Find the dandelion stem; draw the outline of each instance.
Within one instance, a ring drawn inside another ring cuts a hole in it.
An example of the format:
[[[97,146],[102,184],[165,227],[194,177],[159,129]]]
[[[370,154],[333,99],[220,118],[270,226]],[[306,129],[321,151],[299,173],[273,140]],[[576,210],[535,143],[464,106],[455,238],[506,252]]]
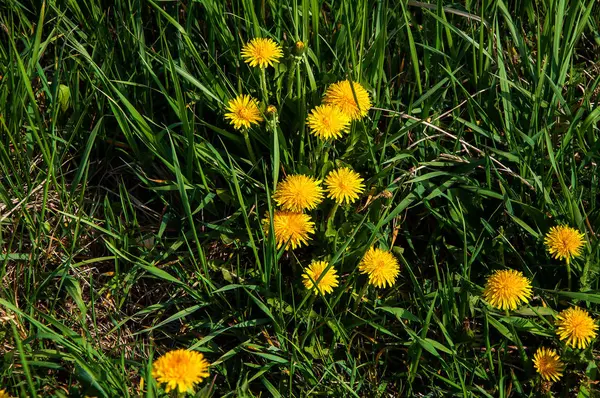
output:
[[[512,321],[510,321],[510,314],[508,309],[505,309],[505,314],[507,318],[507,320],[510,326],[510,329],[516,341],[519,351],[521,358],[522,359],[524,363],[527,363],[527,357],[525,352],[521,341],[518,335],[515,327]]]
[[[298,63],[298,57],[294,57],[292,61],[292,63],[288,72],[288,76],[287,83],[288,88],[287,97],[291,98],[293,94],[293,84],[295,73],[296,68]]]
[[[572,290],[572,286],[571,269],[570,263],[568,260],[566,264],[568,283],[568,290],[570,291]]]
[[[362,300],[369,285],[368,283],[364,283],[362,288],[358,294],[357,298],[354,305],[353,311],[357,311],[359,303],[363,301]]]
[[[263,101],[266,106],[268,103],[268,93],[266,81],[266,73],[265,68],[260,68],[261,73],[260,74],[260,78],[261,88],[263,96]]]
[[[255,155],[250,141],[248,131],[245,129],[243,129],[242,132],[249,154],[250,159],[254,166],[257,163]]]
[[[272,160],[273,170],[272,168],[273,187],[273,191],[275,190],[277,185],[279,174],[279,156],[280,158],[279,138],[277,124],[277,114],[272,115],[273,119],[269,120],[267,124],[267,128],[271,131],[273,145]]]
[[[339,206],[340,205],[336,202],[332,209],[331,210],[328,216],[328,223],[334,218],[337,210]]]
[[[329,152],[328,149],[325,148],[325,143],[322,148],[323,148],[322,158],[321,165],[321,170],[323,170],[323,168],[328,160],[329,156]]]
[[[315,167],[318,167],[318,165],[321,165],[321,171],[322,169],[322,164],[324,164],[320,162],[323,154],[324,148],[324,141],[319,139],[317,142],[315,153],[314,164]]]
[[[314,288],[317,294],[311,294],[314,292],[309,292],[311,295],[311,299],[310,297],[308,307],[311,308],[312,308],[316,300],[319,295],[319,290],[318,292],[316,285]],[[313,282],[314,284],[314,281]]]
[[[330,212],[327,218],[326,225],[326,236],[328,237],[332,237],[336,235],[333,223],[339,204],[336,202]]]

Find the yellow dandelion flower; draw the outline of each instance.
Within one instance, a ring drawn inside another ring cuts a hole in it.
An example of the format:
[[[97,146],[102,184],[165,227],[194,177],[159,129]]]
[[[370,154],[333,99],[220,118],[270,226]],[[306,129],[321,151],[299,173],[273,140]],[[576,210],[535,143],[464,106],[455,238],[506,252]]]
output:
[[[363,192],[365,187],[362,182],[364,181],[359,174],[345,167],[331,171],[326,177],[325,182],[328,192],[328,197],[334,199],[338,204],[351,203],[358,199],[359,195]]]
[[[303,245],[308,245],[309,234],[314,234],[314,223],[308,215],[298,212],[284,211],[276,210],[273,215],[273,227],[276,243],[278,249],[285,245],[285,249],[295,249]],[[263,221],[263,227],[266,234],[270,233],[270,220],[267,216]]]
[[[192,392],[195,384],[200,382],[209,376],[209,363],[200,352],[179,349],[167,353],[155,361],[152,366],[152,376],[161,384],[166,383],[165,392],[177,389],[179,393]]]
[[[238,130],[243,127],[248,128],[253,124],[259,124],[263,119],[255,99],[248,95],[241,94],[228,102],[227,110],[230,112],[225,114],[225,118],[230,120],[230,123]]]
[[[323,199],[323,191],[320,185],[321,181],[315,179],[305,175],[288,175],[283,181],[279,182],[273,195],[275,202],[285,210],[289,210],[297,212],[302,211],[306,209],[310,210],[315,208]]]
[[[4,390],[0,390],[0,398],[12,398],[9,394],[9,393],[5,392],[7,391],[3,389]]]
[[[566,344],[574,348],[578,348],[583,349],[587,347],[592,339],[596,337],[596,332],[598,326],[585,310],[577,307],[573,307],[563,311],[558,314],[556,322],[558,336],[561,340],[566,341]]]
[[[270,38],[255,38],[243,46],[241,53],[242,59],[252,67],[258,66],[261,68],[265,68],[268,66],[274,66],[274,63],[278,63],[283,54],[281,47]]]
[[[323,272],[328,267],[328,262],[324,261],[314,261],[305,269],[305,273],[302,275],[304,286],[308,289],[312,289],[316,282],[316,287],[313,292],[318,295],[318,289],[324,294],[331,293],[335,287],[339,286],[337,271],[332,266],[323,277],[319,280]]]
[[[345,80],[331,85],[326,91],[324,98],[324,103],[337,106],[353,120],[361,119],[367,115],[371,105],[369,94],[361,84],[356,82],[352,82]]]
[[[310,129],[311,134],[323,140],[340,138],[343,132],[347,131],[351,121],[350,117],[345,114],[340,108],[334,105],[321,105],[313,109],[307,118],[307,123]]]
[[[385,288],[387,284],[392,287],[399,273],[399,264],[396,258],[389,252],[380,249],[370,248],[365,255],[359,265],[360,273],[368,275],[369,283],[380,288]]]
[[[563,362],[561,362],[560,357],[555,350],[542,347],[539,347],[534,356],[533,361],[537,372],[541,375],[542,379],[550,381],[558,381],[563,374],[564,366]]]
[[[494,307],[502,310],[506,309],[515,310],[521,302],[527,302],[532,294],[531,284],[529,279],[523,276],[522,272],[514,270],[497,270],[488,279],[483,294],[483,298]]]
[[[565,259],[568,265],[572,258],[580,256],[582,247],[584,244],[584,234],[579,232],[578,230],[567,226],[562,225],[558,226],[552,227],[545,237],[544,242],[551,256],[556,259]]]

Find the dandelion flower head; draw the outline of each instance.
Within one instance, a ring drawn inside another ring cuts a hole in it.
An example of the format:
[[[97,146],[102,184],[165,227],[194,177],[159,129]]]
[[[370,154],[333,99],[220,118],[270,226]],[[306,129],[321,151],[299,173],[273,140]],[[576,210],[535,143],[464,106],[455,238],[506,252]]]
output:
[[[242,59],[252,67],[266,68],[268,66],[274,66],[274,64],[279,62],[279,60],[283,55],[282,49],[276,42],[269,38],[255,38],[243,46],[241,53]]]
[[[230,123],[238,130],[243,127],[248,128],[253,124],[259,124],[263,119],[255,99],[248,95],[240,94],[235,99],[229,100],[227,108],[229,112],[225,114],[225,118],[230,120]]]
[[[361,119],[367,115],[369,110],[371,107],[371,103],[369,95],[365,88],[359,82],[352,82],[345,80],[331,85],[326,91],[324,98],[324,103],[334,105],[338,107],[353,120]]]
[[[539,347],[534,356],[533,362],[537,372],[541,375],[542,379],[549,381],[558,381],[563,374],[564,366],[563,362],[561,362],[560,357],[554,349]]]
[[[165,390],[167,393],[173,390],[177,389],[179,393],[189,392],[193,391],[194,385],[201,382],[205,378],[209,377],[209,363],[200,352],[179,349],[167,353],[155,361],[152,366],[152,376],[156,379],[158,383],[166,384]]]
[[[488,279],[485,286],[483,297],[486,301],[494,307],[502,310],[506,309],[515,310],[521,302],[527,302],[532,295],[531,284],[529,280],[521,272],[514,270],[497,270]]]
[[[0,390],[0,398],[12,398],[6,390],[2,389],[4,390]]]
[[[323,199],[323,191],[320,185],[320,181],[308,176],[299,174],[301,175],[288,175],[283,181],[279,182],[273,195],[275,202],[285,210],[289,210],[298,212],[301,211],[314,209]]]
[[[343,132],[347,131],[351,121],[350,117],[338,107],[334,105],[329,105],[328,104],[318,106],[312,110],[307,119],[307,123],[310,129],[311,134],[323,140],[339,138],[341,137]]]
[[[329,173],[325,179],[325,183],[328,193],[327,197],[334,199],[338,204],[351,203],[358,199],[359,195],[363,192],[365,187],[362,179],[359,174],[346,167],[342,167]]]
[[[562,225],[552,227],[545,237],[544,242],[551,256],[556,259],[565,259],[568,265],[573,257],[577,257],[581,255],[581,250],[584,244],[584,234],[579,232],[578,230],[567,226]]]
[[[339,286],[337,271],[332,266],[322,277],[320,281],[319,279],[328,265],[328,262],[324,261],[313,261],[305,270],[304,274],[302,275],[304,287],[311,290],[316,283],[315,294],[318,294],[318,289],[324,294],[331,293],[335,287]]]
[[[276,210],[273,215],[273,227],[275,239],[278,249],[285,245],[285,249],[295,249],[303,245],[308,245],[309,235],[314,233],[314,222],[312,222],[310,216],[304,213],[287,211]],[[270,220],[267,216],[263,221],[263,227],[266,234],[270,233]]]
[[[388,285],[392,287],[399,273],[399,264],[397,260],[390,252],[375,248],[370,248],[365,255],[359,265],[359,269],[362,274],[367,274],[368,276],[369,283],[379,288],[384,288]]]
[[[558,314],[556,322],[557,332],[559,338],[564,341],[573,348],[583,349],[587,347],[592,339],[596,337],[596,332],[598,326],[585,310],[577,307],[573,307],[563,311]]]

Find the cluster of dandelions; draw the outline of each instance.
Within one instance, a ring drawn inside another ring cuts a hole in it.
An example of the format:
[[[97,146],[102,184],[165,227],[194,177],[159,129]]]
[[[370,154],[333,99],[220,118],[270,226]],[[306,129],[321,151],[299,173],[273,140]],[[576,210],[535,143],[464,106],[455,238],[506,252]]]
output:
[[[313,210],[323,201],[325,191],[321,186],[322,181],[306,175],[291,175],[277,185],[273,198],[279,208],[274,211],[272,222],[269,216],[262,222],[266,233],[273,229],[277,248],[293,249],[309,244],[310,236],[315,233],[315,224],[305,211]],[[371,106],[369,94],[360,83],[344,80],[328,86],[323,98],[323,103],[310,111],[306,121],[311,134],[323,140],[339,139],[349,130],[351,123],[366,116]],[[532,295],[531,281],[517,270],[501,270],[489,276],[482,297],[492,306],[502,310],[515,310],[521,303],[528,303]],[[556,322],[556,332],[559,338],[572,348],[585,348],[596,335],[597,325],[585,310],[578,308],[569,308],[558,314]],[[393,285],[399,272],[398,262],[391,253],[377,248],[370,248],[359,264],[359,271],[368,275],[369,283],[379,288]],[[337,205],[354,202],[364,190],[363,179],[348,167],[331,171],[325,179],[327,197],[333,199]],[[573,258],[580,256],[584,237],[578,230],[565,226],[552,227],[544,241],[551,256],[570,264]],[[248,95],[241,94],[229,101],[225,116],[236,129],[246,129],[264,120],[257,101]],[[278,62],[283,55],[281,48],[272,39],[254,39],[244,46],[241,56],[251,67],[265,68]],[[331,293],[339,284],[337,271],[327,261],[314,261],[304,270],[303,281],[306,288],[320,291],[324,294]],[[540,347],[534,355],[534,366],[543,379],[555,381],[561,377],[564,365],[555,349]]]
[[[277,184],[272,198],[279,208],[274,210],[271,226],[271,218],[267,215],[263,221],[263,227],[266,234],[273,232],[277,248],[294,249],[304,245],[308,245],[312,235],[315,231],[315,224],[305,211],[314,210],[326,197],[331,199],[335,202],[335,206],[352,203],[358,200],[365,187],[359,174],[348,168],[343,167],[330,172],[325,179],[324,183],[325,189],[321,186],[323,182],[307,175],[290,175]],[[376,248],[370,248],[365,255],[359,265],[359,272],[367,274],[369,283],[380,288],[393,285],[399,272],[399,265],[397,259],[389,252]],[[331,293],[339,284],[337,270],[327,262],[315,260],[305,269],[303,276],[303,283],[307,289],[312,289],[316,293],[320,292],[324,294]]]
[[[283,210],[276,210],[274,217],[274,229],[278,245],[294,248],[302,244],[307,244],[307,231],[314,231],[314,225],[303,211],[313,209],[323,200],[323,192],[320,182],[307,176],[290,176],[279,184],[274,195],[274,200]],[[200,352],[180,349],[168,352],[152,364],[152,375],[158,383],[165,385],[166,392],[175,391],[181,395],[193,391],[194,386],[209,376],[209,363]],[[494,307],[506,311],[516,310],[521,304],[528,304],[532,296],[532,287],[531,280],[524,276],[521,271],[509,270],[497,270],[488,278],[483,293],[484,300]],[[558,338],[572,349],[585,349],[597,335],[598,325],[586,310],[578,307],[572,307],[562,311],[556,316],[555,329]],[[389,252],[375,248],[369,248],[359,265],[359,270],[368,275],[369,283],[379,288],[393,285],[399,272],[399,266],[395,257]],[[585,236],[575,229],[566,226],[552,227],[544,240],[550,254],[557,259],[563,259],[569,262],[572,258],[580,256]],[[306,269],[302,277],[305,287],[326,294],[331,293],[339,284],[337,271],[327,261],[313,261]],[[534,366],[541,378],[548,381],[559,381],[566,367],[556,349],[542,346],[538,348],[533,357]],[[341,204],[346,200],[350,203],[358,198],[358,193],[351,195],[334,183],[338,173],[326,184],[329,196]],[[10,398],[9,394],[4,390],[0,390],[0,398]]]
[[[397,260],[390,252],[377,248],[370,247],[367,252],[359,264],[358,268],[361,273],[367,275],[369,284],[379,288],[383,288],[394,284],[399,273],[399,264]],[[313,261],[306,269],[303,275],[303,284],[308,289],[313,289],[316,295],[319,291],[325,294],[333,292],[333,288],[339,285],[337,272],[327,261]]]
[[[340,138],[344,133],[348,131],[352,121],[361,119],[365,117],[371,107],[371,103],[369,95],[365,88],[359,83],[348,80],[344,80],[331,85],[327,89],[323,98],[323,104],[312,109],[307,118],[307,123],[312,134],[321,139],[326,140]]]
[[[344,80],[333,84],[328,87],[323,97],[323,103],[311,110],[307,118],[307,124],[312,134],[324,140],[339,138],[348,131],[352,121],[359,120],[365,117],[372,105],[368,91],[359,83],[348,80]],[[242,130],[261,123],[264,118],[257,100],[246,94],[240,94],[236,97],[228,101],[225,117],[235,129]],[[278,63],[283,56],[282,47],[270,38],[254,38],[242,47],[241,58],[252,67],[259,67],[264,74],[264,69]],[[303,51],[305,45],[301,42],[296,42],[296,49]],[[271,104],[267,109],[267,113],[276,113],[276,108]]]
[[[346,166],[330,171],[323,181],[310,176],[300,174],[288,176],[276,186],[273,198],[278,207],[274,212],[272,218],[268,216],[263,220],[263,228],[267,235],[272,229],[277,248],[294,249],[308,244],[315,231],[315,224],[305,211],[314,210],[326,197],[335,201],[335,206],[353,204],[365,190],[364,179],[357,173]],[[371,99],[366,89],[360,83],[347,80],[331,84],[325,91],[322,103],[310,111],[307,117],[307,124],[311,134],[323,140],[339,139],[348,131],[352,122],[364,118],[371,107]],[[369,283],[377,287],[393,286],[399,272],[399,264],[395,257],[388,252],[377,248],[370,248],[359,265],[359,271],[368,276]],[[225,117],[237,129],[248,128],[264,120],[257,101],[244,93],[229,101]],[[271,39],[258,38],[252,40],[243,47],[241,54],[242,59],[252,67],[266,68],[277,63],[283,54],[280,46]],[[305,287],[324,294],[331,293],[339,284],[337,270],[326,261],[315,260],[307,266],[302,277]],[[295,48],[303,50],[305,45],[298,41]]]
[[[225,117],[235,129],[239,130],[248,129],[254,124],[258,125],[264,120],[263,113],[260,109],[258,101],[249,95],[244,94],[240,94],[236,97],[228,101],[227,110]],[[257,67],[263,70],[270,66],[274,66],[283,56],[283,52],[280,46],[276,42],[269,38],[255,38],[243,46],[241,53],[242,59],[252,67]],[[274,108],[269,111],[274,113]]]
[[[531,280],[526,277],[518,270],[497,270],[488,278],[483,293],[484,300],[494,307],[506,311],[517,309],[519,305],[528,303],[532,296],[532,289]],[[598,325],[586,310],[578,307],[572,307],[562,311],[556,316],[555,325],[556,336],[569,347],[579,349],[585,349],[597,335]],[[584,241],[584,234],[568,226],[558,226],[550,229],[544,241],[550,255],[557,259],[563,259],[568,263],[575,257],[580,256]],[[555,349],[541,347],[535,352],[533,361],[536,370],[544,380],[551,381],[559,380],[565,368],[560,356]]]

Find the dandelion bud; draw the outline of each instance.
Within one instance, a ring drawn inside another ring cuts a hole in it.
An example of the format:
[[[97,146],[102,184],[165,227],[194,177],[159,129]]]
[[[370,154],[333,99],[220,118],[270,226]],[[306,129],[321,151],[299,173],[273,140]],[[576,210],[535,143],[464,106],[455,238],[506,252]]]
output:
[[[294,54],[297,56],[302,56],[304,53],[306,49],[305,43],[301,41],[297,41],[295,44],[294,49]]]
[[[268,105],[268,107],[266,109],[266,114],[269,116],[273,116],[277,114],[277,108],[273,105]]]

